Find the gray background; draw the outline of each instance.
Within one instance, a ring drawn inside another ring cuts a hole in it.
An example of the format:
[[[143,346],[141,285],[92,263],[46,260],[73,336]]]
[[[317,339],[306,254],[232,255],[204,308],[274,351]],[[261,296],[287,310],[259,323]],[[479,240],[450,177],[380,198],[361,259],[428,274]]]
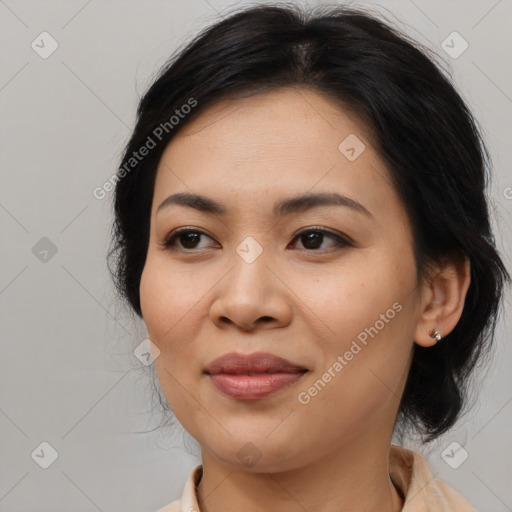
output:
[[[0,100],[1,160],[0,219],[2,231],[0,283],[2,354],[0,361],[0,511],[153,511],[178,497],[191,468],[199,462],[197,444],[178,432],[173,438],[164,432],[136,433],[156,427],[159,419],[146,368],[131,352],[145,337],[144,325],[133,321],[116,301],[105,265],[111,215],[110,194],[103,200],[94,199],[92,192],[114,173],[133,124],[138,98],[169,55],[227,8],[247,3],[214,0],[164,1],[46,1],[0,0]],[[357,3],[396,17],[402,29],[443,56],[456,84],[480,123],[493,158],[495,174],[490,188],[499,247],[504,255],[511,255],[512,198],[511,151],[512,85],[512,4],[510,0],[448,1],[390,0]],[[482,512],[512,511],[512,408],[510,320],[503,316],[499,324],[496,356],[483,384],[476,384],[480,394],[474,409],[448,434],[422,451],[436,474],[464,494]],[[470,44],[467,50],[455,60],[443,51],[440,43],[455,30]],[[455,470],[440,455],[453,440],[464,446],[470,457]],[[44,30],[50,33],[60,46],[45,60],[30,45]],[[59,455],[49,469],[42,469],[31,455],[35,449],[40,461],[50,453],[37,447],[45,440]]]

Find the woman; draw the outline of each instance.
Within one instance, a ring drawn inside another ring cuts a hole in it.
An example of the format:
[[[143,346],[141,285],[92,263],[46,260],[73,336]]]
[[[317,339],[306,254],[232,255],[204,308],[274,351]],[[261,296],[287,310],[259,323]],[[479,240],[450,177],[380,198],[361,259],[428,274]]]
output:
[[[140,102],[136,127],[124,153],[115,193],[114,278],[121,294],[146,324],[160,386],[173,413],[201,447],[202,461],[191,473],[181,498],[160,511],[248,511],[473,511],[466,499],[442,481],[434,479],[425,460],[415,452],[391,444],[392,433],[419,432],[427,443],[449,430],[462,412],[469,375],[480,357],[490,349],[504,283],[509,277],[493,243],[485,195],[487,153],[475,122],[465,103],[423,49],[389,26],[361,10],[341,8],[306,14],[297,7],[262,6],[238,12],[204,31],[167,65]]]

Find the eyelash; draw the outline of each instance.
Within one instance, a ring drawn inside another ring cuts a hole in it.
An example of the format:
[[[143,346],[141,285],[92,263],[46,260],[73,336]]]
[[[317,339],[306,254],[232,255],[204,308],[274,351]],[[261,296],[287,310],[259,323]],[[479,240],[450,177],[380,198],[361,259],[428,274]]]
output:
[[[295,234],[292,241],[299,238],[305,234],[310,233],[319,233],[327,236],[335,241],[335,244],[331,247],[327,249],[327,251],[337,250],[348,247],[353,247],[354,245],[349,239],[328,230],[321,228],[312,227],[303,230]],[[213,240],[213,238],[198,229],[186,228],[181,228],[170,233],[163,242],[159,243],[165,250],[180,250],[186,252],[196,252],[195,248],[190,249],[184,248],[176,248],[175,242],[182,234],[189,233],[204,235]],[[306,249],[299,249],[299,250],[311,252],[326,252],[326,250],[319,249]]]

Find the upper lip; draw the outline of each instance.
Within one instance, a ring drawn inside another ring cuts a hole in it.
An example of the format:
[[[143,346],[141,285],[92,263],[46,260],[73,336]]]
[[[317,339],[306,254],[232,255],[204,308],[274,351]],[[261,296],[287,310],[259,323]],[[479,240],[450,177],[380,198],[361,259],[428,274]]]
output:
[[[212,361],[205,369],[206,373],[212,375],[223,373],[232,374],[267,373],[290,373],[307,371],[307,369],[273,354],[264,352],[258,352],[250,354],[245,354],[232,352],[223,355]]]

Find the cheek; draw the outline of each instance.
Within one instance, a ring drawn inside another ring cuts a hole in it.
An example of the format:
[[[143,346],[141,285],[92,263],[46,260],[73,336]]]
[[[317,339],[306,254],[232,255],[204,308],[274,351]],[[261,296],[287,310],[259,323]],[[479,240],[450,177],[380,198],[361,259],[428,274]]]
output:
[[[150,340],[158,347],[160,353],[154,362],[155,368],[162,390],[173,413],[194,432],[194,423],[189,419],[199,413],[196,402],[190,399],[190,394],[194,395],[197,378],[194,365],[185,363],[197,361],[193,340],[198,336],[193,327],[200,324],[193,317],[198,314],[198,301],[204,293],[201,286],[184,285],[184,276],[178,272],[169,269],[165,262],[149,254],[140,281],[140,298],[143,317]]]
[[[327,392],[322,391],[323,399],[340,401],[355,413],[363,408],[364,403],[370,407],[380,407],[401,385],[412,345],[417,313],[416,272],[413,259],[404,253],[401,260],[397,254],[382,252],[378,255],[361,257],[335,271],[330,272],[330,276],[318,276],[313,282],[310,278],[298,294],[305,293],[308,288],[309,293],[305,301],[321,321],[317,332],[318,346],[322,355],[315,373],[316,378],[330,368],[336,376],[326,388]]]
[[[396,310],[401,308],[392,306],[397,302],[404,306],[403,302],[412,299],[416,284],[414,260],[406,254],[396,254],[389,250],[376,249],[365,251],[355,251],[341,260],[339,264],[321,267],[308,272],[302,271],[288,274],[288,281],[294,283],[294,292],[315,316],[320,329],[323,325],[325,333],[332,343],[337,344],[342,340],[353,339],[366,328],[370,328],[377,322],[377,329],[389,331],[389,324],[396,323],[395,318],[401,317]]]
[[[176,338],[183,324],[190,320],[194,315],[194,305],[197,311],[198,300],[204,293],[205,284],[199,279],[189,280],[182,274],[170,268],[156,257],[148,256],[141,278],[140,289],[141,308],[150,339],[162,350],[168,349],[171,340]]]

